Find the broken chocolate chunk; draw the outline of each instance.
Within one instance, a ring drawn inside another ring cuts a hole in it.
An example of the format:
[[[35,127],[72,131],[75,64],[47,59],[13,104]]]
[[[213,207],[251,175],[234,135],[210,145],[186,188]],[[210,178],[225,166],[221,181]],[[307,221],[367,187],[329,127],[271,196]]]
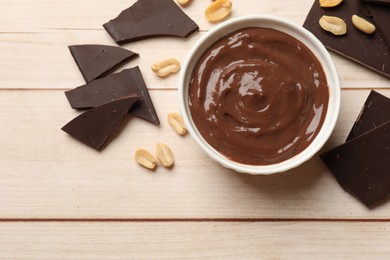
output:
[[[149,94],[140,70],[138,66],[134,67],[135,68],[126,69],[118,73],[112,74],[104,78],[93,81],[87,84],[65,92],[65,94],[72,108],[77,109],[86,109],[93,108],[120,98],[131,95],[138,95],[139,99],[136,106],[131,110],[131,114],[146,120],[159,126],[160,122]]]
[[[380,125],[390,121],[390,99],[384,96],[373,90],[372,90],[369,95],[360,113],[358,118],[354,124],[348,136],[346,141],[349,141],[373,129],[374,129]]]
[[[103,25],[103,26],[110,35],[119,45],[127,42],[131,42],[147,38],[165,36],[187,37],[197,30],[199,29],[198,25],[192,20],[178,7],[173,0],[139,0],[130,7],[122,11],[119,16]]]
[[[348,192],[365,204],[367,207],[372,208],[382,203],[390,197],[390,121],[368,132],[325,153],[320,156],[323,161],[334,175],[341,186]]]
[[[361,9],[362,5],[362,1],[343,1],[343,4],[334,8],[321,8],[318,0],[315,0],[313,5],[305,21],[303,26],[310,31],[329,49],[344,56],[345,57],[380,73],[390,78],[390,48],[386,44],[383,33],[380,31],[376,31],[373,35],[368,35],[360,31],[353,26],[351,19],[353,14],[363,17],[373,23],[370,18],[365,17]],[[319,24],[319,20],[322,15],[336,16],[342,19],[347,23],[348,31],[345,35],[339,36],[335,36],[321,28]]]
[[[130,59],[134,58],[138,56],[138,54],[123,48],[113,46],[101,45],[76,45],[68,47],[76,63],[84,78],[87,83],[95,79],[112,70],[124,62]]]
[[[365,4],[362,8],[363,13],[365,9],[368,9],[368,13],[367,15],[373,19],[375,23],[376,26],[382,34],[384,38],[386,41],[387,46],[390,48],[390,5],[385,6],[381,5],[369,4]]]
[[[379,5],[380,4],[386,5],[390,5],[390,0],[362,0],[365,2],[370,3],[374,3]]]
[[[93,148],[98,150],[102,148],[113,134],[118,130],[132,106],[134,105],[138,98],[137,96],[129,96],[102,105],[87,111],[75,118],[63,127],[62,130],[81,142]]]

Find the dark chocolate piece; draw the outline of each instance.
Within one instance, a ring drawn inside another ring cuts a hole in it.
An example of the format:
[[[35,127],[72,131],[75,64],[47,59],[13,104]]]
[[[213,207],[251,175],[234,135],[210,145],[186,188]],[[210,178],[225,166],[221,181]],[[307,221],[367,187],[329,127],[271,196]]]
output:
[[[63,127],[62,130],[81,142],[97,150],[101,149],[108,140],[119,128],[132,106],[134,105],[138,98],[137,96],[132,96],[120,99],[102,105],[87,111],[75,118]]]
[[[95,80],[87,84],[65,92],[67,98],[72,108],[77,109],[89,109],[123,97],[135,94],[139,96],[139,99],[136,106],[131,110],[131,114],[146,120],[159,126],[160,122],[149,94],[140,70],[138,66],[134,67],[135,68],[126,69],[118,73],[113,74],[101,79]]]
[[[380,125],[390,121],[390,99],[382,95],[377,92],[372,90],[369,95],[360,113],[358,118],[354,124],[348,136],[346,142],[353,139],[375,128]]]
[[[362,0],[365,2],[370,3],[374,3],[380,5],[378,4],[390,5],[390,0]]]
[[[87,83],[101,76],[105,73],[115,68],[124,62],[130,59],[134,58],[138,56],[138,54],[123,48],[113,46],[101,45],[75,45],[73,46],[69,46],[69,49],[76,63],[84,78]]]
[[[360,31],[353,26],[351,19],[352,15],[356,14],[369,20],[371,19],[364,16],[361,10],[361,6],[362,2],[357,0],[351,1],[344,1],[341,5],[334,8],[320,8],[318,0],[315,0],[313,5],[305,21],[303,26],[314,34],[327,48],[380,73],[386,76],[390,77],[390,51],[384,40],[382,32],[378,30],[370,36]],[[336,36],[322,29],[319,24],[319,20],[322,15],[336,16],[343,19],[346,22],[348,30],[346,35]]]
[[[163,36],[168,36],[187,37],[197,30],[199,29],[198,25],[185,14],[177,5],[173,0],[139,0],[130,7],[122,11],[119,16],[103,25],[103,26],[110,35],[119,45],[127,42],[131,42],[147,38]]]
[[[369,10],[369,14],[368,14],[374,21],[377,28],[382,34],[384,38],[386,41],[387,46],[390,48],[390,5],[386,6],[380,5],[371,4],[367,4],[362,8],[366,8]],[[388,59],[390,59],[389,56]]]
[[[366,205],[367,207],[372,208],[380,204],[390,197],[390,121],[372,130],[319,156],[334,175],[339,183],[344,189]]]

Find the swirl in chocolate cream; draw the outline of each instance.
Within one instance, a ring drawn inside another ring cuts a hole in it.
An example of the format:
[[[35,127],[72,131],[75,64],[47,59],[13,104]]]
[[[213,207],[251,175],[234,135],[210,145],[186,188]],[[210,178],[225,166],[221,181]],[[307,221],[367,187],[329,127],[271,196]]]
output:
[[[201,135],[211,146],[231,160],[241,163],[253,165],[267,165],[281,162],[288,159],[301,152],[311,143],[318,133],[324,121],[328,105],[329,91],[325,74],[319,62],[313,54],[303,43],[288,35],[276,30],[264,28],[246,28],[231,34],[214,43],[200,58],[193,71],[189,85],[189,105],[192,118]]]

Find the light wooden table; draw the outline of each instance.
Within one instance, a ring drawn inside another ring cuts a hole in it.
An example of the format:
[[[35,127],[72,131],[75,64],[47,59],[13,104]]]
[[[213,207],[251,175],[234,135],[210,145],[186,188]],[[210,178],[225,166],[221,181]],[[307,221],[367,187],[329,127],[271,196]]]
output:
[[[123,46],[141,54],[139,58],[128,63],[125,67],[140,66],[162,123],[160,128],[136,119],[132,120],[112,143],[100,153],[78,143],[59,129],[78,113],[70,108],[63,91],[80,85],[84,82],[67,48],[68,45],[94,43],[115,44],[102,27],[104,23],[132,4],[134,0],[127,1],[89,0],[82,1],[0,0],[0,189],[0,259],[66,259],[215,258],[224,259],[263,258],[268,259],[305,258],[346,259],[351,258],[390,259],[390,203],[370,211],[343,190],[317,157],[291,171],[271,176],[250,176],[233,172],[210,160],[189,136],[181,137],[175,134],[166,122],[167,113],[178,111],[177,92],[178,74],[163,80],[156,77],[149,68],[151,64],[165,58],[175,57],[182,61],[195,41],[214,25],[207,22],[203,13],[210,0],[196,0],[183,10],[200,25],[200,31],[188,39],[164,38],[147,40]],[[324,150],[343,142],[371,89],[390,97],[390,80],[332,53],[343,87],[341,113],[335,130]],[[234,0],[232,17],[250,14],[273,14],[302,24],[312,4],[312,0],[285,1]],[[165,142],[172,148],[177,163],[171,171],[160,167],[155,173],[142,168],[133,161],[133,154],[138,146],[153,150],[157,142]]]

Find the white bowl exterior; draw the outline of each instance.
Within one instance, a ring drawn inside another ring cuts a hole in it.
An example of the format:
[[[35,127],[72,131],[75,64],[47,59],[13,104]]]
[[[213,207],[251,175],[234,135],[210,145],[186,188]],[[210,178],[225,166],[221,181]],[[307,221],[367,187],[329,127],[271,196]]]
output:
[[[225,167],[240,172],[258,175],[258,174],[267,175],[288,170],[294,168],[313,157],[322,147],[329,138],[335,126],[339,114],[340,104],[340,88],[338,74],[331,58],[328,52],[320,41],[312,34],[304,28],[289,21],[278,17],[267,15],[252,15],[235,18],[218,25],[207,33],[197,41],[189,53],[182,67],[179,79],[179,107],[188,131],[201,148],[213,159],[221,164]],[[310,145],[302,152],[286,160],[276,164],[268,165],[249,165],[243,164],[230,160],[207,143],[197,129],[192,119],[188,103],[188,93],[189,81],[194,67],[201,56],[211,45],[223,37],[238,30],[249,27],[256,27],[271,28],[288,34],[297,39],[307,46],[314,54],[320,62],[327,78],[329,89],[329,102],[326,116],[320,131]]]

